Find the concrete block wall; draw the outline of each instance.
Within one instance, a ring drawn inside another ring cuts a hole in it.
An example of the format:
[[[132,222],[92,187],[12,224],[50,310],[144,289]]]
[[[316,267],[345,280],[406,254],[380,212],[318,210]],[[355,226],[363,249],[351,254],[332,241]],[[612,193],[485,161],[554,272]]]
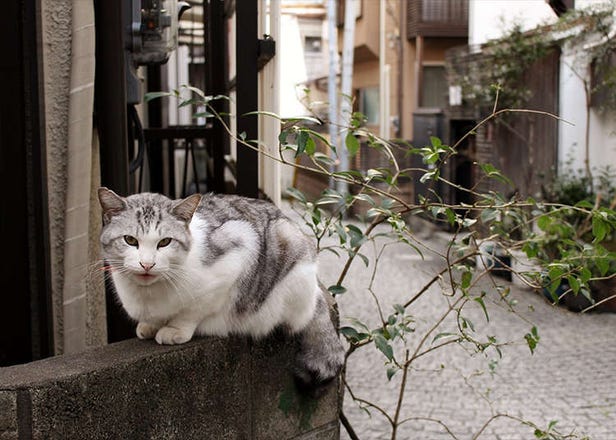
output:
[[[151,341],[130,340],[74,354],[55,357],[19,366],[0,368],[0,439],[231,439],[264,440],[269,439],[334,440],[339,438],[338,414],[340,403],[339,387],[334,382],[315,403],[308,425],[295,406],[286,414],[279,407],[280,395],[291,388],[292,380],[289,369],[296,348],[293,342],[276,335],[266,340],[255,342],[242,338],[200,338],[181,346],[160,346]]]

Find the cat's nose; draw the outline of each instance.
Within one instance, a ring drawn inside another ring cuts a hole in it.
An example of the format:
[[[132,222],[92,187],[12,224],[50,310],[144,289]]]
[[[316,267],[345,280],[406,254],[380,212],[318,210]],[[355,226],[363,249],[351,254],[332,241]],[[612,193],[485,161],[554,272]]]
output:
[[[155,265],[155,263],[146,263],[140,262],[141,267],[147,272],[151,270]]]

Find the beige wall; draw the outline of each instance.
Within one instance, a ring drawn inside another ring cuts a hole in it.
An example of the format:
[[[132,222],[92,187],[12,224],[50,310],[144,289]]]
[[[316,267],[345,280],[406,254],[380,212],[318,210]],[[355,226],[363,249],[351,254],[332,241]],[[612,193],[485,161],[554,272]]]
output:
[[[378,59],[379,49],[379,1],[369,0],[357,0],[361,2],[361,16],[356,22],[355,36],[354,36],[356,51],[354,56],[357,62],[363,62],[370,59]],[[340,39],[340,48],[342,43]]]

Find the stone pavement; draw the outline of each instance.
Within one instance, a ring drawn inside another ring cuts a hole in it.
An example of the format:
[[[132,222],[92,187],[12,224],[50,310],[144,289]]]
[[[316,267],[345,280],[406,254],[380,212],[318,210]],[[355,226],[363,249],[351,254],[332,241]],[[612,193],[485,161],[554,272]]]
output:
[[[472,439],[492,416],[503,413],[532,422],[545,429],[553,419],[559,432],[586,435],[595,440],[616,440],[616,314],[576,314],[550,304],[535,292],[515,287],[511,294],[517,301],[516,314],[508,310],[493,289],[485,299],[490,318],[489,324],[477,302],[467,306],[463,315],[472,320],[479,334],[496,336],[499,341],[513,341],[504,348],[501,360],[493,349],[484,354],[474,354],[457,344],[448,345],[421,358],[409,374],[401,418],[417,418],[401,425],[397,439]],[[407,246],[396,244],[389,247],[381,260],[374,287],[387,315],[394,303],[402,303],[444,267],[443,258],[427,251],[423,260]],[[400,372],[387,381],[384,365],[386,358],[370,345],[354,353],[348,366],[347,379],[358,397],[374,402],[393,415],[401,379]],[[371,272],[359,259],[353,263],[345,284],[349,291],[338,298],[342,325],[347,317],[356,317],[375,325],[378,321],[373,298],[367,290]],[[447,298],[436,285],[408,309],[416,320],[416,332],[408,338],[407,346],[412,351],[428,326],[436,321],[447,306]],[[346,394],[343,409],[361,439],[391,439],[390,424],[374,409],[368,415]],[[479,435],[479,439],[532,439],[534,429],[510,418],[498,417]],[[334,284],[345,261],[326,251],[320,258],[320,276],[326,285]],[[426,230],[421,242],[434,249],[442,249],[448,238],[444,232]],[[532,356],[523,336],[534,326],[539,329],[540,343]],[[438,331],[455,331],[455,319],[446,319]],[[374,255],[369,244],[364,250],[373,263]],[[498,277],[499,284],[511,285]],[[342,428],[342,439],[349,438]],[[449,433],[437,420],[447,426]]]

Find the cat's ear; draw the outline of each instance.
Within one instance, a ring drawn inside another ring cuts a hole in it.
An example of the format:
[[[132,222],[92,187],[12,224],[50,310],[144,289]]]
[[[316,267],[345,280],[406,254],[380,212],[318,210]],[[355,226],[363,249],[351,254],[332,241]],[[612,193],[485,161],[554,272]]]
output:
[[[114,192],[105,187],[100,187],[98,190],[98,194],[100,205],[101,205],[105,222],[107,222],[115,215],[125,210],[127,207],[125,200]]]
[[[190,222],[201,200],[201,194],[194,194],[179,201],[175,205],[172,209],[172,214],[181,220],[186,222]]]

